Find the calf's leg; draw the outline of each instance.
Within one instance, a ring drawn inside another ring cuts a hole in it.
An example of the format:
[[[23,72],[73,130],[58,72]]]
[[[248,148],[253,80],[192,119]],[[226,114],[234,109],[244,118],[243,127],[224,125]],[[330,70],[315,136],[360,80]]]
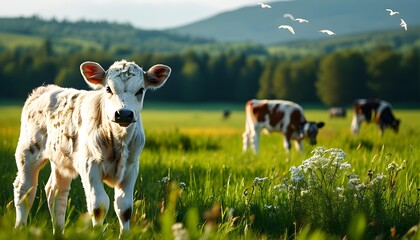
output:
[[[130,220],[132,215],[133,209],[133,199],[134,189],[135,183],[138,175],[139,167],[139,163],[137,159],[134,163],[127,167],[125,176],[121,183],[117,185],[114,189],[115,193],[114,198],[114,208],[120,224],[121,229],[121,233],[129,231],[130,225]]]
[[[67,206],[68,195],[70,190],[70,185],[73,178],[64,176],[58,171],[54,165],[52,165],[52,171],[48,181],[45,188],[49,210],[51,214],[53,225],[53,232],[54,234],[57,228],[62,231],[64,229],[66,208]]]
[[[102,180],[102,176],[98,164],[94,160],[90,159],[85,162],[85,164],[79,168],[79,173],[81,178],[85,193],[87,202],[87,208],[89,213],[92,217],[93,226],[101,225],[108,211],[110,202],[108,197],[105,191]]]
[[[37,189],[39,170],[46,164],[46,160],[41,158],[41,147],[45,144],[42,139],[31,138],[35,140],[33,143],[30,139],[32,135],[29,135],[30,129],[22,132],[16,149],[15,156],[18,173],[13,184],[14,188],[14,202],[16,210],[16,218],[15,227],[22,225],[26,225],[29,212],[35,198]]]

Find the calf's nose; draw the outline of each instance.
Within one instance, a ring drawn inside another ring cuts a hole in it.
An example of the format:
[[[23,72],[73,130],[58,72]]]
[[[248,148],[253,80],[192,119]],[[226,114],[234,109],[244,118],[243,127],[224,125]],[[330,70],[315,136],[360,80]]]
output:
[[[117,123],[128,124],[134,122],[134,114],[131,110],[125,109],[121,109],[115,112],[115,122]]]

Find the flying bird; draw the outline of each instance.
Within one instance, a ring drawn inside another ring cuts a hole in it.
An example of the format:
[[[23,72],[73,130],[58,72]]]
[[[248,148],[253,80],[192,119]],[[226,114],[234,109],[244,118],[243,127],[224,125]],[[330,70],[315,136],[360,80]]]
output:
[[[406,32],[407,30],[407,26],[406,22],[402,19],[401,20],[400,26],[405,29]]]
[[[300,23],[308,23],[309,21],[305,19],[301,18],[297,18],[293,21],[298,21]]]
[[[394,11],[391,9],[386,9],[384,10],[388,11],[390,16],[392,16],[400,13],[398,11]]]
[[[289,18],[294,21],[295,19],[293,15],[289,13],[286,13],[282,16],[285,18]]]
[[[291,26],[287,25],[281,25],[277,28],[281,28],[289,30],[292,34],[295,34],[294,30]]]
[[[258,3],[261,7],[262,8],[271,8],[271,6],[267,4],[262,3]]]
[[[320,30],[319,32],[328,34],[329,35],[335,35],[335,33],[329,30],[323,29],[325,30]]]

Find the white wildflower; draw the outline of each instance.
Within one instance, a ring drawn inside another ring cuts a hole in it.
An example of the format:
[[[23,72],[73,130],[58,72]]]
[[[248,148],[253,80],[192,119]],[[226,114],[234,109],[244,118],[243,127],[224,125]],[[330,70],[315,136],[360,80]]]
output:
[[[274,210],[278,209],[278,206],[276,206],[264,204],[264,209],[267,210]]]
[[[392,162],[388,164],[387,169],[389,171],[393,171],[399,166],[394,162]]]
[[[275,185],[273,188],[273,190],[280,191],[288,190],[288,185],[286,183],[282,183],[282,184]]]
[[[268,178],[269,177],[262,177],[264,178],[256,177],[253,181],[254,185],[261,184],[265,182]]]
[[[360,179],[359,179],[356,174],[356,177],[352,176],[353,177],[349,179],[348,184],[349,188],[352,189],[359,191],[365,188],[365,184],[363,183],[361,183]]]
[[[351,173],[346,175],[348,179],[354,179],[354,178],[358,179],[359,178],[358,175],[354,174],[355,173]]]
[[[340,149],[335,148],[331,148],[331,149],[326,150],[326,152],[329,152],[331,157],[334,157],[334,160],[338,162],[340,162],[346,158],[346,156],[345,152]]]
[[[385,179],[386,176],[380,173],[378,174],[377,174],[375,178],[373,178],[369,184],[371,186],[373,186],[379,183],[384,179]]]
[[[165,176],[167,177],[163,177],[161,180],[157,181],[161,183],[166,183],[170,180],[169,177]]]
[[[185,190],[186,188],[186,183],[184,182],[179,182],[179,186],[180,188]]]
[[[341,163],[339,168],[341,169],[339,170],[344,170],[351,169],[351,164],[347,163],[349,162],[343,162],[345,163]]]
[[[358,191],[360,191],[366,188],[366,185],[363,183],[361,183],[357,185],[356,184],[355,189]]]
[[[293,183],[297,183],[305,181],[304,180],[304,174],[302,168],[302,166],[297,166],[299,167],[292,166],[289,170],[291,174],[291,180]]]
[[[309,191],[307,190],[301,190],[300,195],[303,196],[309,193]]]

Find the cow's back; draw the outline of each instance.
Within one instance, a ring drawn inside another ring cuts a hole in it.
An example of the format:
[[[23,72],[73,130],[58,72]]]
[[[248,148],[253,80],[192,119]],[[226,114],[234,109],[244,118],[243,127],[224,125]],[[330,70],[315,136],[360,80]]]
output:
[[[257,100],[253,99],[253,100],[248,101],[246,107],[247,111],[247,115],[251,115],[254,122],[254,124],[258,124],[263,125],[263,127],[270,131],[278,131],[285,132],[289,129],[295,131],[299,131],[301,127],[302,123],[306,122],[303,112],[302,107],[296,103],[284,100]]]

